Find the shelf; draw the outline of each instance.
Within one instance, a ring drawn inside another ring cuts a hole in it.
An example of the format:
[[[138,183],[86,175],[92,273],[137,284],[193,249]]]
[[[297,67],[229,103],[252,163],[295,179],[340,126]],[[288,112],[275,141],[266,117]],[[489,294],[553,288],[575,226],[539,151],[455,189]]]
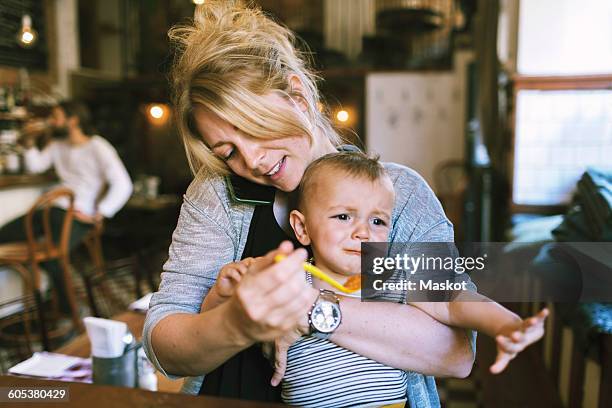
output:
[[[28,114],[24,115],[17,115],[13,113],[5,112],[0,112],[0,120],[22,121],[23,121],[27,120],[31,118],[31,115]]]

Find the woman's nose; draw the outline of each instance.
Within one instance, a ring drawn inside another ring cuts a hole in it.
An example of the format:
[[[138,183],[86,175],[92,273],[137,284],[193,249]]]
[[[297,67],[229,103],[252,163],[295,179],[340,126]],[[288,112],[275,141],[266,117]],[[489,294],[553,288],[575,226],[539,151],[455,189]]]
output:
[[[244,143],[242,147],[242,154],[244,162],[247,168],[251,170],[256,170],[263,162],[265,155],[265,150],[259,147],[257,143]],[[260,169],[261,171],[265,171],[264,169]]]

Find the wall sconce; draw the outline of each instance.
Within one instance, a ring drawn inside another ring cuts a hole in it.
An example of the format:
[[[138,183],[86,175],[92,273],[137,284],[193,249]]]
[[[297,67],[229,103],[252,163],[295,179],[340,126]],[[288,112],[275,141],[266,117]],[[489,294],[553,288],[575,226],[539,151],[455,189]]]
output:
[[[169,115],[169,108],[166,104],[153,103],[155,104],[150,104],[146,106],[146,112],[148,120],[153,124],[157,125],[161,125],[167,122]]]
[[[26,14],[22,16],[22,25],[20,30],[17,34],[17,41],[20,46],[24,48],[29,48],[35,45],[37,41],[38,35],[36,31],[32,27],[32,20],[30,16]]]
[[[355,110],[349,107],[344,107],[336,110],[334,116],[336,123],[341,126],[346,127],[350,127],[356,123],[356,114]]]
[[[348,121],[350,117],[349,113],[345,110],[339,110],[336,115],[336,119],[340,122],[344,123]]]

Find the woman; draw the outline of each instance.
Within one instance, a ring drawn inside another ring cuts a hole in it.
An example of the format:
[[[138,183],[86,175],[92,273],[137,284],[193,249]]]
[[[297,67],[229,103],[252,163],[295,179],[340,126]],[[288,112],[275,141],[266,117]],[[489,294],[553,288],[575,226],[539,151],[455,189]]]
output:
[[[339,148],[340,139],[318,107],[319,99],[314,78],[293,46],[291,33],[254,9],[246,8],[236,1],[210,1],[196,8],[193,26],[173,28],[169,34],[179,47],[173,71],[177,121],[195,178],[186,194],[158,293],[153,296],[144,329],[145,348],[153,363],[166,374],[194,377],[187,380],[184,392],[280,402],[279,390],[269,385],[281,381],[286,348],[302,334],[309,332],[307,314],[320,294],[307,284],[300,264],[307,258],[304,249],[293,250],[287,221],[293,195],[309,162]],[[440,406],[433,378],[424,375],[466,376],[472,368],[473,352],[467,332],[441,325],[423,313],[402,303],[367,303],[345,298],[341,299],[342,321],[330,340],[343,347],[387,365],[410,371],[408,396],[411,407]],[[452,241],[453,231],[432,191],[415,172],[397,165],[391,165],[397,197],[391,237],[395,241]],[[215,308],[200,314],[200,306],[223,265],[248,257],[258,257],[230,300]],[[263,356],[259,343],[276,341],[274,370]],[[279,252],[288,256],[276,265],[272,257]]]

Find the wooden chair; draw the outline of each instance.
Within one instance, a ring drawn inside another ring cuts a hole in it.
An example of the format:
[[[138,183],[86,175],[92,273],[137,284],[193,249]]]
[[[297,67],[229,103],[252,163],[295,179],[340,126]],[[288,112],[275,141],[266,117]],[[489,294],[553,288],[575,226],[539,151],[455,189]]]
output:
[[[54,260],[59,261],[63,271],[63,278],[73,326],[79,332],[83,332],[83,327],[78,310],[75,292],[73,287],[69,257],[69,245],[74,209],[74,194],[69,188],[58,188],[45,193],[35,202],[26,215],[25,220],[25,231],[27,240],[23,242],[15,242],[0,245],[0,264],[10,265],[24,277],[25,286],[35,297],[38,303],[42,307],[44,297],[41,286],[41,275],[39,263]],[[59,199],[67,199],[69,204],[64,217],[58,242],[54,241],[50,223],[50,212],[54,202]],[[41,323],[44,330],[42,341],[45,350],[50,349],[49,337],[59,337],[66,333],[60,331],[50,332],[46,330],[46,322],[43,316]],[[34,216],[37,211],[41,211],[43,237],[35,237]]]
[[[102,248],[102,236],[104,229],[104,224],[102,220],[96,222],[90,232],[84,237],[83,242],[86,248],[95,271],[94,273],[99,273],[105,270],[105,260]]]
[[[40,348],[36,341],[43,336],[38,331],[42,332],[43,328],[41,325],[42,309],[32,294],[24,294],[24,295],[2,303],[0,305],[0,373],[5,373],[12,366],[30,357],[34,351]]]

